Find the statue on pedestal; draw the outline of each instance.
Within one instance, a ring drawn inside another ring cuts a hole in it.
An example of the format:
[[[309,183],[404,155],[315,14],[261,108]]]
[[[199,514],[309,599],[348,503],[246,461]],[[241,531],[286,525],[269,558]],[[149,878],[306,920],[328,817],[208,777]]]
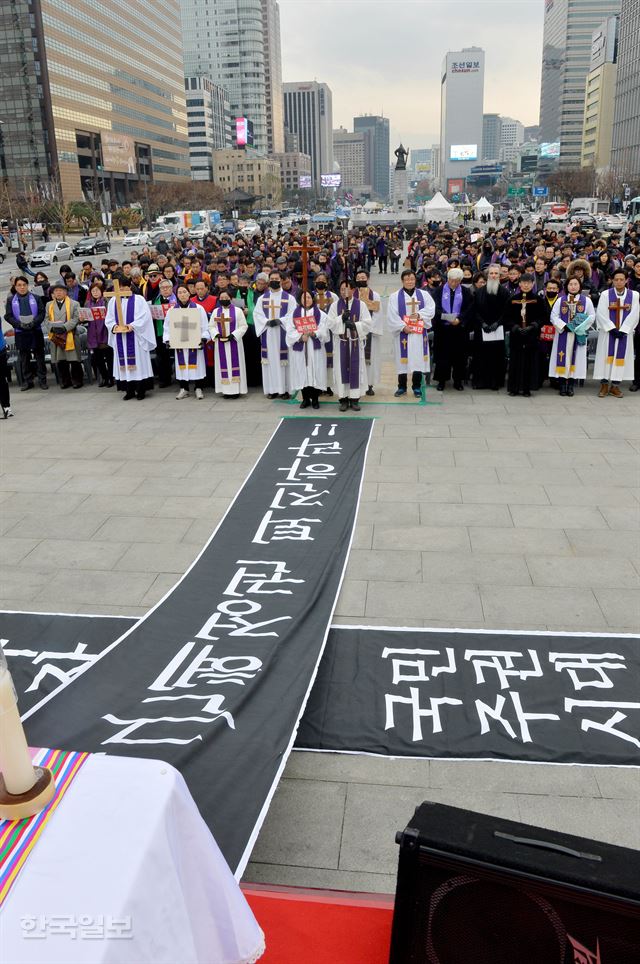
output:
[[[395,168],[396,171],[406,171],[406,160],[409,154],[409,151],[405,149],[402,144],[395,150],[394,154],[397,159],[397,162]]]

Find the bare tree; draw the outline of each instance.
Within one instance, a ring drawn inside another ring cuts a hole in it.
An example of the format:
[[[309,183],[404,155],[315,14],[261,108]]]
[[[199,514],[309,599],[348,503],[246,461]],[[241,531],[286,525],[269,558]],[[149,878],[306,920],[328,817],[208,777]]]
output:
[[[576,168],[561,168],[546,177],[545,181],[551,195],[570,204],[575,197],[590,197],[595,196],[596,184],[596,173],[594,167]]]

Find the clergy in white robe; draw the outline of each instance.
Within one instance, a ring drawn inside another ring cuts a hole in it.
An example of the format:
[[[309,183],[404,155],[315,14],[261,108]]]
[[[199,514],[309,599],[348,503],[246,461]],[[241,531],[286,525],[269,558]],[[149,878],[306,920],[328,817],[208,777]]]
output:
[[[354,296],[363,300],[371,316],[371,329],[367,337],[365,348],[365,360],[368,386],[366,394],[370,396],[375,395],[374,386],[380,383],[382,352],[382,338],[384,331],[384,323],[381,295],[369,286],[369,273],[363,269],[359,269],[356,274],[356,285]]]
[[[141,296],[132,294],[126,278],[122,276],[119,280],[120,285],[123,320],[127,331],[118,333],[113,330],[118,324],[115,296],[110,297],[105,322],[108,332],[108,342],[113,350],[113,377],[120,382],[127,382],[124,400],[131,400],[134,396],[141,400],[145,397],[145,381],[154,377],[149,353],[156,348],[156,337],[149,303]]]
[[[387,310],[387,324],[393,338],[398,387],[395,393],[396,398],[406,394],[408,383],[408,374],[411,373],[413,394],[417,397],[421,396],[423,374],[430,374],[431,366],[428,332],[431,327],[436,308],[435,304],[428,291],[416,289],[416,275],[411,269],[405,269],[401,276],[403,287],[398,291],[390,295]]]
[[[328,388],[326,357],[324,346],[329,336],[328,317],[316,304],[313,295],[309,292],[300,294],[300,302],[287,325],[286,337],[290,352],[290,379],[292,392],[301,391],[302,401],[300,408],[319,408],[318,396]]]
[[[222,293],[217,306],[213,311],[210,320],[210,331],[214,344],[215,373],[216,393],[222,394],[224,398],[237,398],[242,394],[247,394],[248,390],[243,338],[248,329],[248,325],[243,309],[232,304],[228,293]]]
[[[333,292],[329,288],[328,276],[321,272],[316,275],[315,284],[315,289],[316,303],[322,312],[328,315],[331,305],[338,301],[338,296]],[[326,394],[332,396],[333,392],[331,385],[333,381],[334,353],[334,340],[333,333],[329,328],[328,338],[324,345],[326,359],[328,383]]]
[[[282,290],[279,271],[271,271],[268,291],[256,299],[253,316],[256,336],[260,339],[262,368],[263,389],[268,398],[290,398],[289,350],[286,343],[286,328],[296,306],[295,298],[290,294]]]
[[[623,396],[619,386],[623,380],[634,381],[634,344],[633,334],[638,324],[640,294],[626,287],[626,272],[622,269],[617,269],[613,275],[613,287],[601,293],[596,314],[596,324],[598,331],[598,337],[593,377],[601,381],[599,397],[605,397],[609,394],[619,397]]]
[[[366,337],[371,329],[371,316],[365,304],[353,296],[353,287],[349,281],[343,281],[340,286],[340,299],[331,306],[329,314],[329,326],[334,335],[334,386],[339,400],[341,413],[350,408],[355,411],[360,411],[359,399],[368,386],[365,356]]]
[[[555,329],[549,367],[549,376],[560,380],[560,396],[574,396],[574,380],[587,378],[587,332],[595,320],[595,310],[590,298],[581,293],[580,279],[573,277],[566,282],[565,293],[554,303],[550,320]]]
[[[168,310],[164,318],[163,337],[164,344],[169,345],[173,318],[177,316],[179,310],[188,308],[197,310],[199,314],[201,345],[197,348],[174,349],[174,358],[176,379],[180,387],[177,398],[181,399],[189,395],[189,382],[196,382],[196,398],[200,400],[204,397],[203,388],[206,377],[206,363],[204,347],[209,338],[209,330],[207,314],[203,307],[192,302],[189,290],[185,285],[178,285],[176,292],[177,305]]]

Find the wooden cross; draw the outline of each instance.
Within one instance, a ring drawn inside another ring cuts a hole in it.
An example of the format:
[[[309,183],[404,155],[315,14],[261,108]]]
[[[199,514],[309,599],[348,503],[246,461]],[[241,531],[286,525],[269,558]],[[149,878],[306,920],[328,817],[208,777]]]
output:
[[[279,313],[280,307],[276,302],[270,301],[268,306],[270,310],[271,316],[271,320],[275,320],[279,317]]]
[[[617,298],[615,303],[610,305],[610,311],[615,312],[616,314],[615,325],[618,330],[621,323],[620,319],[621,315],[623,316],[626,309],[626,305],[624,303],[620,304],[619,298]]]
[[[416,309],[418,302],[414,295],[412,298],[407,300],[406,303],[410,308],[411,312],[409,317],[413,320],[417,318],[417,314]]]
[[[105,298],[115,297],[117,324],[113,329],[113,333],[125,333],[133,330],[130,326],[125,323],[124,314],[122,303],[122,298],[132,296],[127,294],[123,296],[119,281],[116,279],[114,282],[114,290],[111,292],[105,292]]]
[[[321,251],[320,247],[309,244],[308,238],[305,234],[300,245],[292,245],[288,250],[302,253],[302,292],[305,293],[308,291],[308,276],[309,254]]]

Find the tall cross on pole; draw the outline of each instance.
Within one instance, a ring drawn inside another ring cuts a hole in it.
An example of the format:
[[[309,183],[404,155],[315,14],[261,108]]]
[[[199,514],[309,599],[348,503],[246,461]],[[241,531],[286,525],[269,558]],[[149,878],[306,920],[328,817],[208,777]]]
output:
[[[308,277],[309,255],[316,252],[321,251],[320,247],[309,244],[308,238],[305,234],[300,245],[291,245],[289,251],[301,252],[302,258],[302,292],[305,293],[308,291]]]
[[[125,321],[122,302],[122,298],[131,296],[131,294],[124,295],[117,278],[114,282],[114,288],[112,292],[106,292],[104,297],[108,298],[113,297],[115,300],[117,320],[117,324],[113,330],[116,333],[123,333],[131,330]]]

